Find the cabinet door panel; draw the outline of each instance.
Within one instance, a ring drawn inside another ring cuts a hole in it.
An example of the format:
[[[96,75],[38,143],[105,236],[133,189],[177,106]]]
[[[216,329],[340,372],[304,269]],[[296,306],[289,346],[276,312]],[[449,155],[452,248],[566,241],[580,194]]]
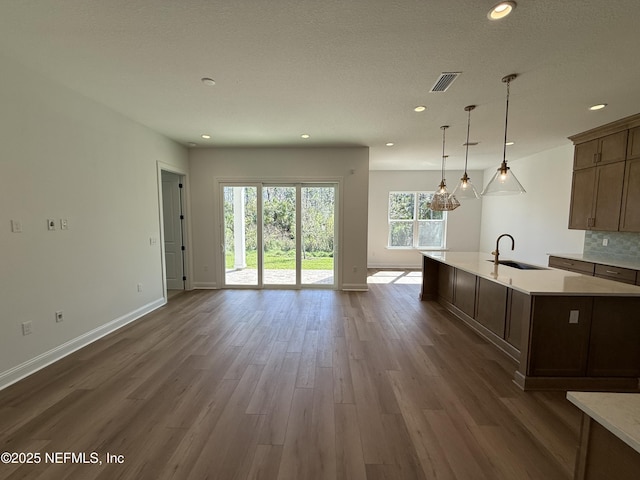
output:
[[[507,287],[482,278],[478,280],[478,295],[476,311],[476,320],[501,338],[504,338],[505,332],[505,323],[507,304]]]
[[[456,270],[455,279],[454,305],[470,317],[474,319],[475,312],[476,276],[470,273],[458,269]]]
[[[626,162],[622,203],[622,207],[620,223],[620,231],[636,232],[640,232],[640,158]],[[638,139],[638,144],[640,145],[640,138]],[[640,133],[636,135],[640,137]]]
[[[438,295],[451,304],[453,302],[454,272],[455,272],[454,268],[448,265],[440,264],[438,272]]]
[[[507,322],[506,327],[505,338],[510,344],[518,349],[521,349],[522,339],[522,328],[529,313],[528,306],[530,300],[530,296],[518,291],[511,289],[510,292],[510,299],[508,305]]]
[[[584,376],[586,371],[592,307],[593,302],[591,297],[554,297],[536,296],[533,300],[531,328],[531,336],[529,352],[529,376]],[[574,315],[570,311],[577,311],[577,323]]]
[[[603,137],[600,140],[600,151],[598,164],[602,164],[611,163],[624,161],[626,157],[628,131],[626,130]]]
[[[594,190],[596,177],[596,167],[586,169],[578,170],[573,173],[573,177],[571,201],[569,224],[569,229],[580,229],[584,230],[590,227],[589,220],[593,215]]]
[[[618,162],[597,167],[597,172],[595,196],[595,222],[592,226],[591,230],[617,231],[619,226],[620,212],[624,179],[625,162]]]
[[[640,317],[637,312],[640,311],[640,298],[628,297],[617,298],[597,297],[594,301],[587,376],[640,377]]]
[[[597,158],[599,144],[599,140],[597,139],[590,141],[575,145],[574,154],[574,170],[586,168],[595,166]]]
[[[631,159],[640,158],[640,127],[637,127],[630,130],[628,140],[626,161]]]

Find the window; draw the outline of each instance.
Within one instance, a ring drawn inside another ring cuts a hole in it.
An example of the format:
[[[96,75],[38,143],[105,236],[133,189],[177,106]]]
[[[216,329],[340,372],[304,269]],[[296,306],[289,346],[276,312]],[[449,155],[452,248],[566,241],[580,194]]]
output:
[[[390,192],[388,214],[389,232],[388,247],[419,248],[444,248],[445,244],[446,218],[446,212],[433,211],[427,206],[432,196],[432,192]]]

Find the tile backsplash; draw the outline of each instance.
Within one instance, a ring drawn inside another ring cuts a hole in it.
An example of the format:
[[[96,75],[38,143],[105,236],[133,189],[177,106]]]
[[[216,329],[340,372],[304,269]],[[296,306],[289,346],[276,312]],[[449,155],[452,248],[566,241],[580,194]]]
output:
[[[618,232],[586,231],[585,236],[583,254],[588,255],[605,255],[620,260],[631,260],[638,261],[640,258],[640,233]],[[603,241],[608,239],[608,245],[603,247]]]

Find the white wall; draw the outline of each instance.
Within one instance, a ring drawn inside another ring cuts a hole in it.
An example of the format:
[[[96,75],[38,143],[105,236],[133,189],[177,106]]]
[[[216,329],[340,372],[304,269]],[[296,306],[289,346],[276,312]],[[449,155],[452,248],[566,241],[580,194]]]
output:
[[[422,264],[422,257],[416,249],[391,249],[387,247],[388,239],[388,199],[390,191],[435,191],[441,180],[441,171],[371,171],[369,193],[369,243],[367,261],[370,268],[420,268]],[[482,200],[465,201],[455,210],[448,213],[446,245],[447,249],[454,251],[477,251],[479,246],[480,226],[482,207]],[[463,172],[451,171],[447,173],[448,189],[452,192]],[[482,188],[483,172],[469,171],[468,174],[479,192]]]
[[[171,141],[97,103],[57,85],[6,59],[0,59],[3,71],[0,80],[0,244],[0,388],[39,368],[91,340],[163,303],[158,185],[156,162],[160,161],[184,171],[188,169],[187,150]],[[23,337],[21,327],[22,322],[32,322],[33,334]],[[11,233],[11,219],[21,222],[22,233]],[[55,219],[56,231],[47,231],[46,219]],[[63,311],[64,321],[56,324],[54,316],[57,310]],[[68,219],[69,230],[60,230],[60,218]],[[150,237],[158,239],[155,245],[150,244]],[[142,284],[142,292],[137,291],[137,284]]]
[[[222,180],[290,182],[303,181],[336,181],[340,183],[339,200],[340,234],[337,254],[340,288],[349,289],[366,289],[367,211],[369,168],[369,157],[368,148],[237,148],[193,149],[190,154],[193,265],[194,288],[219,288],[222,284],[223,266],[220,261],[220,248],[222,237],[217,219],[220,197],[217,183]]]
[[[494,250],[497,237],[503,233],[510,233],[515,238],[515,250],[511,252],[509,239],[503,239],[501,246],[501,257],[516,259],[542,265],[547,265],[549,253],[579,253],[583,252],[584,230],[568,230],[573,157],[573,146],[569,143],[565,146],[548,150],[532,156],[508,162],[510,167],[525,189],[527,193],[523,195],[511,196],[483,197],[482,226],[480,240],[480,250],[488,253]],[[497,166],[485,171],[485,178],[491,178]]]

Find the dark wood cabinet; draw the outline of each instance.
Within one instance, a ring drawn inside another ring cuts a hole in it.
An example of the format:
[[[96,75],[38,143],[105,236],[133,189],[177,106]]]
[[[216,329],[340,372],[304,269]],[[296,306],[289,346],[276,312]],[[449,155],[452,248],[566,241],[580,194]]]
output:
[[[548,265],[550,267],[598,277],[616,281],[624,283],[640,285],[640,271],[633,269],[613,266],[603,263],[597,263],[566,258],[550,255]]]
[[[522,344],[523,326],[528,325],[528,321],[530,313],[529,309],[531,297],[517,290],[509,289],[509,297],[507,305],[507,311],[505,339],[508,343],[520,351]]]
[[[629,130],[627,146],[627,151],[626,160],[630,160],[640,158],[640,127],[636,127]]]
[[[574,151],[574,170],[591,167],[600,164],[612,163],[626,160],[627,142],[628,131],[623,131],[601,137],[590,141],[577,144]]]
[[[454,287],[455,269],[448,265],[444,264],[440,264],[438,270],[438,294],[441,298],[450,303],[453,303]]]
[[[597,167],[593,167],[587,169],[575,170],[573,174],[569,222],[569,229],[589,229],[593,220],[594,190],[596,182],[596,177]]]
[[[589,337],[591,322],[591,314],[593,301],[591,297],[570,297],[536,296],[533,300],[531,326],[531,333],[529,353],[528,376],[559,377],[565,376],[576,377],[585,376],[587,364]]]
[[[602,377],[640,377],[640,316],[630,313],[640,311],[640,298],[633,297],[621,298],[595,297],[593,302],[587,371],[587,376]]]
[[[476,281],[476,275],[457,269],[454,282],[455,282],[454,299],[453,304],[471,318],[475,318]]]
[[[596,167],[596,179],[593,212],[593,218],[590,229],[604,231],[618,231],[620,216],[625,164],[624,162],[618,162]]]
[[[475,320],[501,338],[505,338],[505,326],[507,306],[507,297],[508,289],[507,287],[480,277],[478,280],[478,290]]]
[[[588,415],[584,413],[580,437],[580,445],[577,458],[574,480],[600,480],[604,479],[627,480],[637,480],[640,469],[640,454],[617,436]]]
[[[589,275],[593,275],[595,270],[595,264],[590,262],[585,261],[562,258],[563,257],[549,256],[548,266],[550,267],[581,273]]]
[[[624,182],[622,198],[622,205],[619,231],[636,232],[640,232],[640,153],[638,153],[635,158],[625,161],[625,167]],[[638,145],[637,149],[640,150],[640,138],[636,139]],[[640,137],[640,132],[636,136]]]
[[[617,231],[619,226],[624,178],[625,162],[618,162],[574,171],[573,178],[569,228],[608,231]]]
[[[574,144],[574,168],[572,182],[569,229],[640,232],[640,162],[640,113],[598,128],[570,137]]]
[[[630,284],[635,284],[637,272],[631,269],[616,267],[611,266],[602,264],[596,264],[594,276],[608,279]]]

